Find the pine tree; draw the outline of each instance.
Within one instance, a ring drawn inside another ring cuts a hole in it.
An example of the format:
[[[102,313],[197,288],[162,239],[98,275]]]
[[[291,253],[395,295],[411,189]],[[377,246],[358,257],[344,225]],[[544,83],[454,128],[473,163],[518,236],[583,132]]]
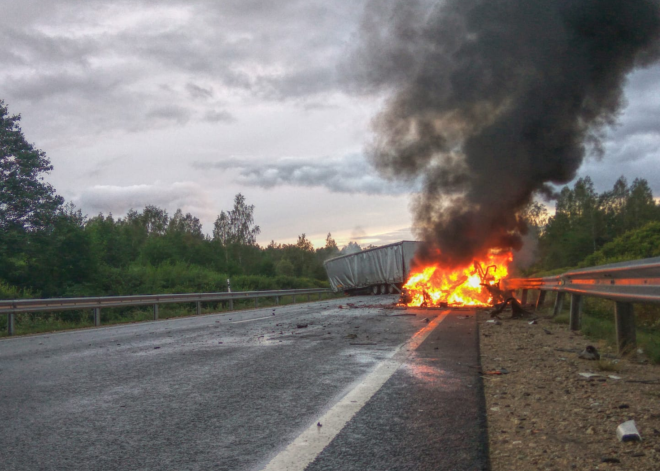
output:
[[[49,160],[44,152],[36,148],[26,140],[19,125],[20,115],[10,115],[4,101],[0,99],[0,229],[21,228],[28,230],[37,229],[46,225],[63,203],[63,199],[56,195],[54,188],[44,181],[44,175],[50,172],[53,168]]]

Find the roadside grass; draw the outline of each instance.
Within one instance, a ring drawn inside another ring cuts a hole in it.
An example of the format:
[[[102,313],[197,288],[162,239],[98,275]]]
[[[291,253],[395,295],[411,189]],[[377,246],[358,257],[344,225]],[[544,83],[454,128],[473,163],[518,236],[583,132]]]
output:
[[[92,310],[85,310],[49,312],[27,313],[17,313],[15,317],[15,336],[61,331],[94,327]],[[153,320],[153,309],[150,305],[145,307],[105,308],[101,310],[101,326],[135,323]],[[243,300],[234,300],[233,310],[229,310],[229,302],[211,302],[202,304],[202,315],[223,313],[228,314],[239,311],[255,309],[254,298]],[[188,317],[197,315],[194,303],[159,304],[159,320]],[[273,298],[258,298],[258,308],[293,305],[293,296],[282,296],[278,305]],[[312,295],[308,301],[306,295],[297,295],[295,304],[320,301],[318,295]],[[7,337],[7,316],[3,315],[0,318],[0,338]],[[321,300],[336,299],[344,294],[321,294]]]
[[[584,298],[581,332],[588,338],[596,341],[601,340],[612,346],[616,346],[616,332],[614,318],[614,302],[598,298]],[[637,329],[637,346],[642,349],[645,356],[654,364],[660,364],[660,306],[635,304],[635,317]],[[570,296],[566,296],[562,312],[553,318],[553,322],[560,324],[568,324],[570,315]],[[548,305],[542,312],[551,316],[554,299],[550,298],[546,301]]]
[[[20,299],[33,297],[33,294],[29,290],[17,288],[17,287],[10,285],[0,280],[0,299],[3,300]]]

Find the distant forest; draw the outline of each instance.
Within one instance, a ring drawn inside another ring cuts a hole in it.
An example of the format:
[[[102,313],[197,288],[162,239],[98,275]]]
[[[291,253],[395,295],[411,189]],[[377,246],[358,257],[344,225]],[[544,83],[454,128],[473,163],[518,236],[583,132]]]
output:
[[[67,204],[43,178],[53,168],[46,154],[27,142],[19,125],[21,116],[9,114],[4,102],[0,100],[0,170],[2,174],[0,185],[0,299],[26,297],[58,297],[225,291],[227,278],[231,278],[233,290],[253,290],[324,287],[328,282],[322,264],[323,260],[342,253],[329,233],[324,247],[315,249],[303,233],[294,244],[279,244],[272,242],[264,248],[255,243],[260,230],[253,218],[254,206],[247,203],[243,194],[236,195],[233,209],[220,213],[215,222],[212,235],[204,235],[200,221],[194,215],[177,211],[171,216],[164,209],[152,206],[130,211],[122,218],[101,214],[89,218],[71,204]],[[351,243],[342,250],[362,250],[357,243]]]

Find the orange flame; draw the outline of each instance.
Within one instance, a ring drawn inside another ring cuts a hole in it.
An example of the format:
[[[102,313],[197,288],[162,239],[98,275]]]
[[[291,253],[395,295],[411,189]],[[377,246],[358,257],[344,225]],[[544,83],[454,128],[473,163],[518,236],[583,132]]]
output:
[[[437,306],[443,303],[454,306],[485,306],[493,303],[493,292],[500,280],[508,275],[508,266],[512,259],[512,252],[498,253],[492,252],[481,260],[475,260],[471,265],[461,268],[445,269],[438,265],[431,265],[414,269],[404,287],[412,301],[408,302],[408,306]]]

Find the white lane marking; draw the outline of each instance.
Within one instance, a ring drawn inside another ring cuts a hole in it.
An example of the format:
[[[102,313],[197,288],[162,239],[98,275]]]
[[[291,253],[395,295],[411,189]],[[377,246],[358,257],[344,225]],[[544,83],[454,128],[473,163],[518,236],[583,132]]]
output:
[[[444,311],[405,343],[397,348],[392,358],[383,361],[358,385],[353,389],[320,418],[316,421],[281,452],[269,462],[263,471],[302,471],[313,461],[344,427],[348,422],[368,401],[383,385],[409,356],[446,317],[449,311]],[[322,423],[321,427],[317,426],[317,422]]]
[[[238,321],[231,322],[232,324],[248,322],[265,319],[270,318],[272,318],[272,316],[265,316],[267,317],[263,317],[251,319],[246,320]]]

